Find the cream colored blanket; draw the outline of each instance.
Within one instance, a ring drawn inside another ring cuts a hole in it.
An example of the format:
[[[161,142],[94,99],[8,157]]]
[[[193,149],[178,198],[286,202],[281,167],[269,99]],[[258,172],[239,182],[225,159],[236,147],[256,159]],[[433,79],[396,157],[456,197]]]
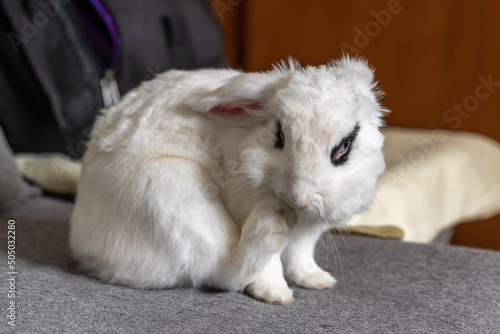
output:
[[[402,238],[407,241],[420,242],[430,242],[442,231],[461,222],[489,217],[500,213],[500,144],[484,136],[468,133],[437,130],[420,130],[396,128],[390,127],[384,130],[386,137],[384,148],[387,166],[387,170],[379,179],[376,197],[370,210],[353,218],[347,231],[375,236]],[[61,154],[17,154],[16,159],[17,166],[23,175],[48,190],[58,193],[75,193],[77,181],[81,171],[81,164]]]
[[[420,130],[396,128],[387,128],[385,132],[386,140],[384,147],[387,167],[386,172],[379,178],[377,194],[371,209],[366,213],[353,217],[350,226],[362,226],[375,227],[383,225],[396,226],[405,231],[403,240],[417,242],[430,242],[442,231],[461,222],[480,219],[485,219],[500,213],[500,144],[489,138],[477,134],[437,130]]]

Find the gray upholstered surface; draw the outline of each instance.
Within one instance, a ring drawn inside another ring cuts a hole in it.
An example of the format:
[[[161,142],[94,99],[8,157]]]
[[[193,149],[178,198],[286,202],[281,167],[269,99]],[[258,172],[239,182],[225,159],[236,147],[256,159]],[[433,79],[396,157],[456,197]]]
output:
[[[0,132],[0,192],[2,196],[0,206],[0,257],[2,280],[0,286],[1,332],[38,333],[311,333],[500,333],[500,253],[437,245],[415,245],[393,241],[355,237],[335,238],[336,250],[331,238],[325,236],[317,249],[318,262],[340,280],[334,289],[324,291],[294,289],[295,300],[291,305],[275,306],[264,304],[242,294],[191,289],[167,290],[136,290],[125,287],[103,284],[77,272],[69,254],[68,238],[68,223],[72,208],[70,203],[44,198],[22,183],[12,166],[10,153],[2,141]],[[7,325],[8,292],[7,233],[8,220],[15,220],[16,232],[16,328]]]
[[[287,306],[266,305],[240,293],[217,292],[192,289],[170,290],[139,290],[104,284],[76,272],[69,254],[67,241],[68,227],[67,223],[71,208],[71,204],[44,199],[36,199],[18,207],[16,211],[1,215],[2,233],[6,232],[7,219],[16,220],[17,252],[17,313],[16,328],[19,332],[48,333],[62,332],[67,333],[96,332],[131,333],[150,332],[181,333],[261,333],[305,333],[309,332],[342,333],[500,333],[500,253],[446,246],[405,244],[400,242],[356,237],[336,238],[337,254],[330,239],[325,236],[317,250],[319,263],[340,280],[333,290],[321,291],[294,289],[295,301]],[[0,303],[3,311],[8,302],[6,294],[7,285],[4,277],[1,284]],[[0,263],[6,268],[6,239],[2,236]],[[8,328],[4,315],[0,328]]]
[[[0,127],[0,213],[7,210],[12,209],[17,205],[30,196],[41,193],[38,189],[34,188],[23,182],[12,157],[12,152],[6,141],[4,134]]]

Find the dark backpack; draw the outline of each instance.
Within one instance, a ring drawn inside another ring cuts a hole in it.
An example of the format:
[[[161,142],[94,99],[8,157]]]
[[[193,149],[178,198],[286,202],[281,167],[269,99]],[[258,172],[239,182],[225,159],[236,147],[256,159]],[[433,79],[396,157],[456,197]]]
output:
[[[212,12],[205,0],[36,0],[0,0],[0,123],[14,152],[61,152],[77,158],[82,155],[90,128],[99,110],[116,102],[119,98],[118,91],[123,95],[142,81],[151,79],[155,74],[172,68],[183,69],[225,66],[222,35]]]

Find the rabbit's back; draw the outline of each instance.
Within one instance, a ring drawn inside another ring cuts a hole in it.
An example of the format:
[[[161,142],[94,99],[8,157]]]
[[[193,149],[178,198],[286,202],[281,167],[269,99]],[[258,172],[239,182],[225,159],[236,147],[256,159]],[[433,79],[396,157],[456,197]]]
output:
[[[150,145],[149,153],[156,148],[155,141],[158,134],[167,135],[166,142],[174,141],[176,132],[181,136],[189,130],[195,131],[189,135],[199,133],[195,130],[216,124],[202,114],[194,111],[185,104],[193,96],[207,93],[221,86],[232,77],[242,73],[234,70],[209,70],[179,71],[175,70],[166,72],[159,75],[153,80],[146,82],[127,94],[120,103],[106,110],[97,118],[92,131],[89,145],[97,150],[110,151],[126,147],[130,145]]]
[[[217,270],[232,244],[238,242],[239,230],[225,208],[222,198],[213,195],[210,188],[213,184],[209,163],[221,137],[218,124],[214,119],[185,107],[184,102],[192,93],[217,88],[226,78],[239,72],[228,70],[206,70],[193,72],[173,71],[163,74],[128,94],[120,104],[104,112],[94,126],[89,147],[84,159],[75,208],[72,216],[70,237],[72,251],[83,267],[104,280],[139,287],[171,287],[210,284],[216,281]]]

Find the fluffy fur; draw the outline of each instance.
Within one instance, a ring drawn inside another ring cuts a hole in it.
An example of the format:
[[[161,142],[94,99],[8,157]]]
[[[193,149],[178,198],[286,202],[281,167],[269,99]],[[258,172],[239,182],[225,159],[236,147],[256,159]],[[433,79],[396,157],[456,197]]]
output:
[[[264,73],[245,73],[234,70],[169,71],[133,90],[117,105],[103,112],[95,124],[84,160],[75,208],[71,221],[70,244],[73,253],[83,267],[105,281],[142,288],[171,288],[185,286],[205,286],[231,290],[245,290],[254,297],[269,303],[285,304],[294,300],[287,283],[308,288],[321,289],[333,286],[336,280],[316,264],[313,258],[314,246],[321,233],[331,227],[343,225],[355,214],[368,208],[374,195],[377,178],[385,169],[382,152],[383,136],[379,130],[385,110],[380,106],[372,71],[363,60],[343,58],[323,66],[303,68],[292,60]],[[331,152],[357,125],[360,129],[347,162],[335,167],[330,160]],[[281,122],[285,143],[283,150],[275,147],[277,121]]]

